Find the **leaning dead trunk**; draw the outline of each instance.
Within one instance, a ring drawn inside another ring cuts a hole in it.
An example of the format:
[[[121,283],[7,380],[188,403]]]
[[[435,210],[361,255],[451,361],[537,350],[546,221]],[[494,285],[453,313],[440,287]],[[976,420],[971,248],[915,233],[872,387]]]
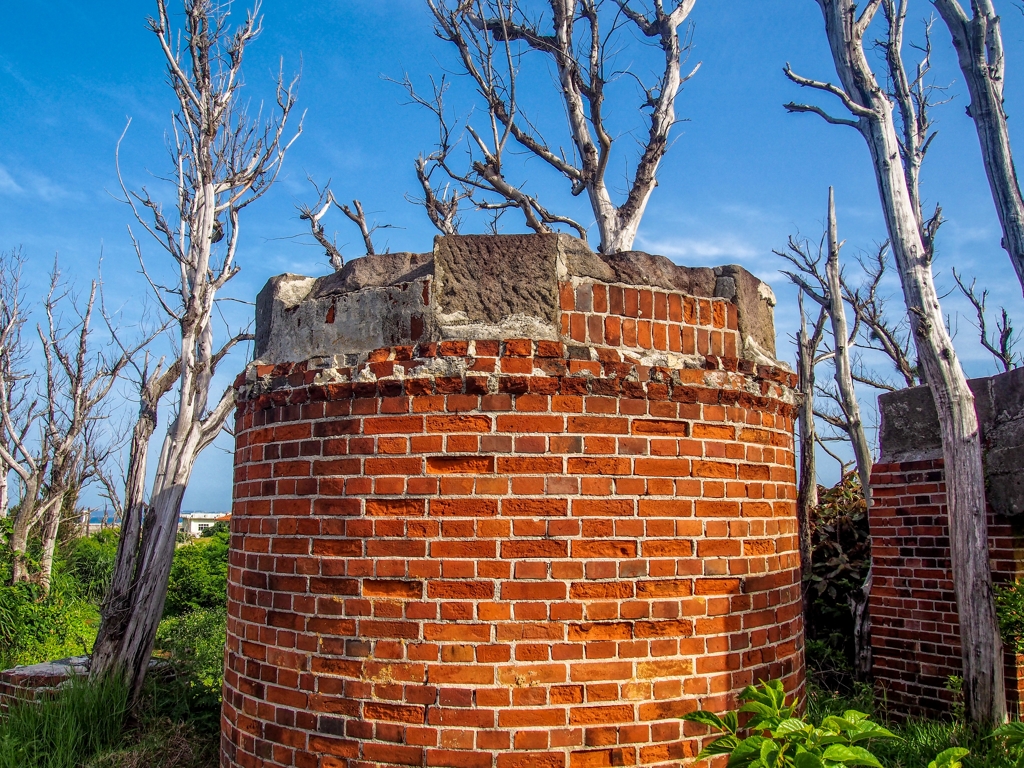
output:
[[[908,120],[915,118],[913,102],[899,101],[905,124],[904,143],[898,137],[890,99],[879,86],[864,51],[863,38],[881,2],[868,3],[859,15],[854,0],[818,0],[824,17],[828,41],[842,87],[809,80],[786,70],[793,82],[837,95],[855,119],[829,117],[820,107],[795,104],[786,105],[792,111],[816,112],[832,122],[856,127],[868,145],[892,248],[924,377],[932,393],[940,424],[946,481],[954,588],[957,602],[967,711],[973,721],[982,724],[1006,720],[1002,649],[996,618],[988,550],[988,534],[979,430],[973,397],[946,329],[931,269],[931,242],[938,225],[937,215],[927,225],[921,219],[916,170],[925,148],[917,141],[920,133]],[[896,9],[891,0],[886,0],[886,13],[890,23],[887,56],[891,76],[906,81],[898,49],[905,6]]]
[[[141,389],[141,403],[131,442],[124,497],[124,511],[113,571],[102,609],[103,618],[93,650],[91,672],[97,678],[105,676],[120,665],[119,647],[132,616],[133,587],[137,579],[136,566],[139,554],[146,507],[145,500],[148,445],[157,425],[157,402],[152,401],[151,389],[145,383]]]
[[[228,30],[228,6],[205,0],[184,3],[186,20],[179,50],[166,0],[157,0],[157,17],[148,21],[164,54],[169,80],[178,100],[175,157],[178,206],[165,208],[145,191],[131,192],[121,184],[136,217],[148,231],[162,233],[157,239],[174,264],[180,305],[173,309],[165,303],[164,293],[153,284],[162,307],[178,331],[177,358],[166,373],[143,379],[140,417],[133,436],[133,454],[128,482],[125,525],[113,579],[93,657],[92,673],[95,678],[123,675],[137,698],[147,671],[158,624],[163,613],[182,499],[197,458],[221,431],[234,406],[234,390],[229,387],[218,397],[210,393],[217,366],[237,344],[254,339],[242,331],[215,348],[212,316],[218,291],[239,271],[235,261],[241,211],[265,193],[274,182],[291,141],[284,141],[284,129],[295,102],[294,87],[278,79],[276,118],[261,122],[249,118],[240,99],[242,51],[261,31],[261,20],[251,11],[237,29]],[[175,417],[163,439],[149,505],[144,505],[145,450],[156,423],[156,406],[168,391],[176,388]],[[140,261],[144,261],[140,244],[132,238]]]
[[[1007,252],[1024,290],[1024,203],[1013,162],[1006,114],[1003,108],[1003,94],[1005,69],[1001,36],[1001,23],[991,0],[971,0],[972,17],[968,18],[957,0],[932,0],[950,32],[970,97],[968,112],[976,125],[984,166],[1003,233],[1002,246]]]
[[[814,365],[817,345],[816,340],[820,338],[821,315],[813,336],[809,336],[803,308],[803,291],[798,291],[798,300],[801,323],[797,336],[798,346],[797,364],[798,374],[798,388],[802,396],[798,413],[800,460],[797,507],[801,570],[803,579],[802,591],[805,621],[809,613],[809,579],[812,569],[811,517],[818,502],[816,475],[816,431],[814,419],[814,398],[815,376]]]
[[[887,99],[878,98],[877,117],[867,121],[866,135],[880,190],[886,222],[900,276],[919,358],[939,416],[945,470],[954,586],[956,597],[968,711],[976,723],[1002,722],[1006,716],[1002,649],[997,624],[988,551],[988,535],[979,428],[972,395],[945,326],[931,270],[931,256],[923,242],[901,169],[891,158],[899,156],[899,145]]]
[[[850,342],[840,277],[839,251],[841,246],[838,239],[833,190],[830,186],[828,204],[828,255],[826,266],[828,285],[829,315],[832,325],[835,349],[834,362],[835,380],[856,460],[858,473],[865,499],[870,506],[870,474],[873,460],[865,431],[855,390],[849,348]]]
[[[849,348],[850,342],[840,277],[839,244],[834,201],[834,191],[830,186],[828,204],[828,258],[826,264],[826,273],[828,281],[829,314],[832,324],[835,350],[834,363],[835,379],[842,407],[848,426],[848,432],[854,451],[862,491],[868,513],[871,505],[870,476],[873,460],[865,431],[855,390]],[[870,566],[864,585],[850,596],[851,610],[854,627],[854,669],[858,680],[868,680],[871,674],[870,619],[868,605],[872,576]]]

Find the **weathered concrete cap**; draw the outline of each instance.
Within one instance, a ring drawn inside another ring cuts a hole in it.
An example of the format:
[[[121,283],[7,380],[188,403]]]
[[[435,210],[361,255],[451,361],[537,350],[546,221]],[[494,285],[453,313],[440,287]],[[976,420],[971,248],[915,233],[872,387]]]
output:
[[[981,432],[985,470],[987,500],[995,512],[1010,516],[1024,513],[1024,367],[995,376],[970,380]],[[885,394],[878,398],[881,416],[880,445],[880,463],[892,463],[935,459],[943,456],[938,417],[929,387],[916,387]]]
[[[739,266],[689,268],[677,265],[665,257],[634,251],[605,256],[592,252],[582,240],[563,234],[529,235],[449,236],[435,238],[433,252],[384,254],[353,259],[339,272],[318,279],[288,274],[272,278],[258,295],[256,313],[256,360],[272,363],[363,353],[380,347],[452,339],[561,338],[559,285],[595,282],[635,287],[651,287],[700,297],[725,299],[736,305],[742,348],[739,356],[763,363],[775,362],[774,296],[767,285]]]

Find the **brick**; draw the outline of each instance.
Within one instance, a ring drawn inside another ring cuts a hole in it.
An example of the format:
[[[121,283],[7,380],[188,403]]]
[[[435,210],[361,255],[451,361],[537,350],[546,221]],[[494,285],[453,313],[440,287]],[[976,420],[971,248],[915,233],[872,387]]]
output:
[[[428,432],[461,433],[478,433],[489,432],[491,428],[491,418],[483,415],[434,415],[426,417],[426,428]]]
[[[427,472],[431,474],[493,474],[495,466],[494,456],[435,456],[427,458]]]

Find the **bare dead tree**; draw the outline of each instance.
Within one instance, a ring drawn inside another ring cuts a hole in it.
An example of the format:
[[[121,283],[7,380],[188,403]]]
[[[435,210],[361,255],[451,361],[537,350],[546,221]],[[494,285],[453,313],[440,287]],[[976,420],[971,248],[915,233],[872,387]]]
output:
[[[1005,62],[1000,19],[991,0],[974,0],[970,3],[971,17],[967,15],[958,0],[931,0],[949,30],[970,98],[967,114],[974,120],[980,144],[984,166],[1003,233],[1002,246],[1007,252],[1024,290],[1024,202],[1013,162],[1003,95],[1005,72]]]
[[[805,244],[790,238],[788,250],[775,252],[796,267],[797,272],[784,272],[804,294],[816,302],[828,316],[832,327],[833,345],[834,379],[838,394],[837,403],[841,409],[842,420],[836,422],[849,436],[855,454],[858,472],[866,498],[870,504],[869,480],[873,459],[862,421],[854,384],[850,348],[858,333],[860,319],[856,316],[852,331],[848,328],[840,275],[839,252],[842,245],[838,240],[833,191],[830,186],[828,202],[827,244],[825,254],[824,274],[821,270],[822,253],[813,256]]]
[[[137,696],[147,670],[158,623],[163,611],[181,501],[197,458],[222,430],[236,402],[231,385],[218,394],[210,386],[219,365],[234,347],[253,338],[247,330],[234,331],[218,348],[214,343],[213,315],[218,293],[240,271],[235,262],[242,211],[268,191],[279,173],[284,156],[301,131],[301,123],[290,139],[284,134],[295,104],[296,80],[276,79],[276,113],[268,119],[249,117],[240,93],[242,65],[246,48],[262,32],[258,3],[235,30],[228,29],[228,7],[209,0],[183,0],[184,26],[180,36],[171,28],[167,0],[157,0],[157,15],[148,22],[161,48],[176,101],[173,147],[175,199],[170,215],[146,189],[131,193],[122,179],[122,190],[139,224],[167,254],[178,280],[172,288],[162,288],[149,277],[139,240],[129,231],[143,271],[158,303],[175,328],[176,362],[141,378],[140,415],[133,434],[125,501],[125,515],[112,582],[105,604],[91,668],[94,677],[123,673]],[[175,391],[175,413],[164,438],[147,504],[144,486],[147,436],[156,428],[156,402],[169,390]]]
[[[687,46],[678,33],[696,0],[652,1],[652,11],[628,0],[614,0],[614,4],[593,0],[547,0],[544,18],[531,19],[518,0],[426,0],[436,22],[435,33],[457,50],[462,73],[471,79],[486,104],[487,136],[467,125],[476,156],[470,174],[453,174],[452,179],[473,189],[494,193],[500,200],[476,204],[486,209],[518,208],[526,217],[528,226],[535,231],[546,231],[560,222],[580,231],[578,223],[544,212],[536,199],[508,180],[502,164],[503,152],[510,140],[569,180],[573,195],[587,194],[597,223],[601,252],[629,251],[655,185],[658,167],[668,148],[668,137],[675,120],[675,99],[683,83],[697,71],[684,75],[681,68]],[[610,72],[610,49],[617,30],[626,26],[661,50],[665,62],[657,83],[644,87],[640,109],[649,109],[647,133],[623,202],[616,204],[606,178],[615,139],[607,127],[604,114],[607,84],[617,73]],[[552,146],[524,113],[516,95],[516,75],[523,53],[542,53],[555,68],[572,144],[571,154]],[[603,7],[609,6],[615,12],[604,14]]]
[[[920,160],[929,144],[920,137],[927,134],[926,113],[918,109],[904,87],[907,79],[901,51],[907,0],[868,0],[859,11],[853,0],[817,0],[824,17],[825,29],[840,85],[799,76],[787,66],[784,72],[794,83],[837,96],[851,117],[835,117],[816,105],[793,103],[785,105],[792,112],[814,112],[831,123],[855,128],[865,139],[871,157],[890,240],[903,289],[918,355],[938,413],[942,438],[950,527],[951,557],[960,628],[967,709],[973,722],[1001,722],[1006,718],[1001,645],[997,627],[988,554],[987,523],[978,426],[973,397],[944,323],[931,268],[935,235],[941,220],[938,209],[927,221],[923,216],[919,186]],[[886,29],[883,45],[900,123],[899,127],[889,95],[879,84],[865,54],[864,37],[879,8],[884,10]]]
[[[32,378],[28,363],[28,349],[21,332],[27,320],[22,280],[25,260],[20,249],[10,251],[0,252],[0,515],[7,515],[10,501],[9,478],[15,462],[10,460],[18,453],[18,440],[24,440],[34,420],[35,403],[29,401],[30,393],[25,384]]]
[[[372,236],[377,230],[394,228],[394,225],[374,223],[369,226],[360,200],[353,200],[352,207],[338,202],[330,188],[330,181],[321,189],[312,178],[308,178],[318,195],[317,202],[311,207],[303,204],[298,207],[300,220],[309,221],[312,235],[324,249],[330,263],[337,272],[344,264],[344,258],[334,238],[327,237],[322,221],[333,205],[358,227],[368,256],[376,253]]]
[[[804,616],[808,615],[809,602],[808,577],[812,570],[811,516],[818,503],[816,463],[817,434],[814,411],[815,367],[821,361],[818,352],[823,339],[827,313],[823,307],[819,307],[819,312],[812,331],[808,331],[807,317],[804,310],[803,292],[798,290],[798,308],[800,316],[800,325],[797,337],[797,360],[798,388],[802,396],[798,413],[800,460],[797,507],[801,568],[804,578],[802,590],[804,606]]]
[[[81,311],[67,289],[55,264],[43,306],[46,322],[37,328],[43,356],[41,391],[34,402],[39,404],[22,412],[22,425],[18,427],[16,413],[9,408],[11,377],[4,377],[0,408],[7,435],[12,438],[12,450],[0,444],[0,457],[20,477],[22,491],[9,542],[13,555],[12,579],[16,582],[35,581],[48,591],[58,530],[69,500],[76,500],[81,487],[94,475],[96,466],[105,458],[96,424],[104,418],[103,403],[136,349],[124,350],[113,355],[98,353],[93,342],[92,318],[99,284],[94,280]],[[41,536],[42,552],[38,568],[33,568],[28,557],[28,540],[34,530]],[[15,305],[14,314],[23,311]]]
[[[795,266],[798,271],[785,273],[799,288],[801,292],[815,301],[830,320],[833,340],[833,365],[836,390],[834,400],[840,409],[839,416],[832,418],[820,410],[811,412],[842,431],[848,437],[854,452],[858,474],[866,503],[870,507],[870,476],[873,458],[866,434],[855,389],[850,349],[858,334],[859,316],[855,314],[853,330],[848,329],[839,256],[843,244],[839,242],[833,190],[829,187],[824,273],[819,269],[823,255],[820,248],[816,257],[811,255],[807,246],[790,239],[789,250],[777,253]],[[854,621],[855,670],[860,680],[870,676],[870,647],[868,631],[867,600],[870,591],[871,575],[870,569],[863,590],[851,596],[851,609]]]
[[[554,214],[541,204],[538,197],[528,193],[507,179],[504,167],[504,155],[513,135],[510,127],[504,127],[493,113],[489,120],[489,135],[479,132],[469,124],[464,127],[471,137],[468,153],[470,169],[464,172],[456,169],[451,162],[451,155],[456,146],[451,141],[453,130],[445,114],[443,100],[446,84],[435,85],[433,99],[421,98],[407,76],[401,83],[407,90],[413,102],[430,109],[438,119],[440,138],[437,147],[423,162],[425,171],[420,175],[422,188],[424,174],[429,185],[429,177],[440,167],[462,191],[450,191],[438,202],[444,207],[457,206],[461,199],[470,199],[476,208],[493,213],[492,226],[503,213],[509,210],[519,210],[524,217],[526,225],[536,233],[553,233],[555,225],[565,225],[576,231],[581,239],[586,239],[586,227],[571,218]],[[424,187],[425,195],[423,202],[433,223],[444,231],[445,220],[438,215],[437,207],[428,204],[433,192]],[[495,46],[489,36],[483,35],[483,42],[492,49],[488,56],[493,58]],[[494,69],[488,69],[489,77],[495,77]]]
[[[871,259],[859,257],[858,262],[867,277],[862,284],[853,288],[844,277],[841,281],[844,298],[853,310],[861,326],[861,340],[858,345],[865,349],[877,351],[889,358],[907,388],[920,385],[920,367],[912,357],[911,347],[912,343],[905,315],[899,322],[890,318],[887,308],[887,301],[879,292],[889,264],[889,244],[887,240],[876,251]],[[900,387],[861,371],[854,372],[855,380],[881,390],[894,391]]]
[[[991,338],[988,331],[986,317],[988,290],[982,290],[980,297],[976,291],[976,279],[967,285],[962,276],[954,268],[952,272],[956,283],[960,290],[973,306],[977,318],[980,341],[983,347],[993,355],[1005,373],[1021,364],[1021,357],[1015,350],[1017,339],[1009,315],[1005,307],[1000,307],[1000,315],[996,320],[996,339]]]

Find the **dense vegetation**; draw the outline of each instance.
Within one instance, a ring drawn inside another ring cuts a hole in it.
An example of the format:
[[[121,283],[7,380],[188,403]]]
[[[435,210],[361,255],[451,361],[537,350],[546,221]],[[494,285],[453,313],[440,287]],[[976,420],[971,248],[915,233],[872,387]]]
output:
[[[197,539],[185,541],[175,552],[169,596],[155,646],[160,665],[150,674],[140,704],[129,712],[126,686],[113,682],[97,685],[80,680],[44,703],[16,705],[0,722],[0,768],[212,768],[217,762],[223,655],[226,631],[227,525],[219,524]],[[0,663],[2,668],[86,654],[95,640],[103,596],[111,578],[118,542],[117,531],[109,529],[68,541],[59,549],[51,591],[45,596],[31,583],[0,587]],[[9,548],[0,547],[0,581],[9,582],[10,569]]]

